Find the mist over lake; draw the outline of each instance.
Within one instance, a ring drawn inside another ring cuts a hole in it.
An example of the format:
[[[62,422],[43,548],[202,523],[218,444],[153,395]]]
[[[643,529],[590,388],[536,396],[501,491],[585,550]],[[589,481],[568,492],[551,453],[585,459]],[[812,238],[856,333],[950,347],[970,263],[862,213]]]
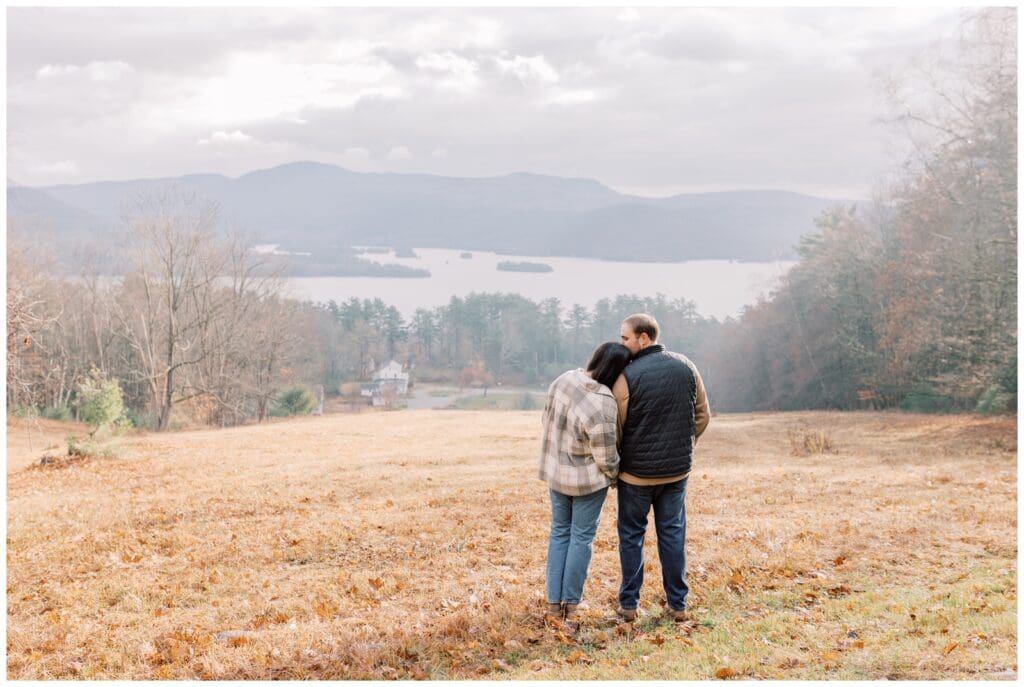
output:
[[[394,252],[363,255],[364,259],[386,264],[397,264],[430,270],[430,278],[314,277],[292,278],[288,280],[291,296],[304,300],[341,302],[349,298],[380,298],[409,318],[418,307],[430,308],[446,304],[452,296],[464,297],[472,292],[515,292],[534,301],[555,297],[567,308],[576,302],[589,308],[602,298],[623,294],[651,296],[661,293],[670,298],[682,298],[694,301],[701,315],[721,319],[738,316],[744,306],[754,304],[760,295],[766,294],[795,262],[789,261],[761,262],[742,262],[723,260],[701,260],[677,263],[619,262],[585,258],[514,256],[472,250],[472,258],[462,258],[461,250],[416,248],[417,258],[397,258]],[[498,271],[497,264],[503,261],[541,263],[551,266],[554,271],[545,273]]]

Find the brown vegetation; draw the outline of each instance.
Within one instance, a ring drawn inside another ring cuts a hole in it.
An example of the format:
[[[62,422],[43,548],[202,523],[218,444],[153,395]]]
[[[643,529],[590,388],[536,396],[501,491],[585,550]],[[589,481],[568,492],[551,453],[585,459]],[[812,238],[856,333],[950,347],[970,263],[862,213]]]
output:
[[[546,489],[534,476],[539,422],[536,412],[413,411],[305,418],[246,428],[123,437],[120,457],[75,464],[61,470],[25,469],[66,434],[64,423],[43,423],[29,449],[25,421],[8,422],[8,678],[21,679],[513,678],[697,679],[714,677],[818,679],[953,678],[1007,676],[1016,670],[1016,432],[1015,420],[885,413],[808,413],[717,416],[699,446],[688,495],[690,607],[694,621],[678,628],[660,617],[661,592],[652,530],[648,538],[649,569],[637,624],[621,628],[611,619],[618,579],[614,495],[605,505],[578,635],[541,624],[548,515]],[[825,426],[839,453],[791,456],[787,433]]]

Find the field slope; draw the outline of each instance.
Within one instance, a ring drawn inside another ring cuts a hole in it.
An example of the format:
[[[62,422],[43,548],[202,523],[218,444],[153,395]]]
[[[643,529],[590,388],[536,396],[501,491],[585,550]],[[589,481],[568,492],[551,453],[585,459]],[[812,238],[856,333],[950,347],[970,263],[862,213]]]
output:
[[[793,679],[919,679],[1014,678],[1016,674],[1016,423],[1010,419],[870,413],[797,413],[718,416],[700,443],[688,493],[688,554],[693,624],[677,627],[663,620],[654,531],[648,533],[649,570],[636,626],[620,627],[611,618],[618,578],[614,497],[607,501],[596,543],[581,631],[576,636],[540,622],[549,507],[544,485],[535,478],[539,412],[409,411],[305,418],[253,427],[122,438],[118,455],[53,467],[35,466],[44,449],[60,445],[66,429],[58,423],[37,424],[31,443],[23,420],[8,422],[7,677],[17,679],[268,679],[336,678],[535,679],[703,679],[714,677]],[[806,453],[803,440],[813,448],[829,438],[834,452]]]

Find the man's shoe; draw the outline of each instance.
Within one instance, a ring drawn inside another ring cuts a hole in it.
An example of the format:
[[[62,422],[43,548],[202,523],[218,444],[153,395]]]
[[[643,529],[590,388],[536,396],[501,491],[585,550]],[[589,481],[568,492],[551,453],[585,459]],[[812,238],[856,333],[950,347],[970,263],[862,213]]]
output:
[[[626,609],[619,607],[616,612],[619,617],[625,621],[631,623],[635,621],[637,617],[637,609]]]
[[[689,618],[685,610],[676,610],[669,608],[668,611],[668,615],[677,623],[683,623],[689,620]]]
[[[547,603],[544,615],[545,619],[561,619],[563,616],[563,608],[561,603]]]

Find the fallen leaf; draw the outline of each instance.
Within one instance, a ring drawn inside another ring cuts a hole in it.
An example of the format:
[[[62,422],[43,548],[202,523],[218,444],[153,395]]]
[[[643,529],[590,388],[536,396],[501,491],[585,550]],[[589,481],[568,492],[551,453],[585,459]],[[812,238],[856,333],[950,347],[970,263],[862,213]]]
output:
[[[370,578],[368,581],[370,585],[376,589],[381,589],[384,583],[380,578]]]
[[[853,648],[861,649],[865,647],[865,645],[864,641],[856,641],[852,643]]]
[[[733,669],[726,667],[718,669],[715,673],[715,677],[718,679],[728,679],[736,676],[738,674]]]
[[[951,643],[946,646],[942,651],[943,656],[947,656],[955,650],[959,645],[958,643]]]
[[[232,647],[238,647],[250,644],[252,641],[249,637],[245,636],[241,636],[237,637],[233,637],[229,639],[229,645]]]
[[[834,565],[837,567],[842,566],[845,561],[846,560],[844,556],[840,555],[833,560]]]
[[[571,664],[579,662],[584,659],[585,655],[582,651],[577,649],[575,650],[567,657],[566,662]]]
[[[840,657],[838,653],[830,651],[823,653],[821,659],[826,663],[835,663],[839,661]]]
[[[336,616],[338,609],[336,605],[331,600],[325,599],[317,602],[314,606],[314,611],[319,618],[326,620],[331,620]]]
[[[649,637],[648,641],[652,643],[656,646],[662,646],[665,642],[664,637],[656,633],[653,637]]]

